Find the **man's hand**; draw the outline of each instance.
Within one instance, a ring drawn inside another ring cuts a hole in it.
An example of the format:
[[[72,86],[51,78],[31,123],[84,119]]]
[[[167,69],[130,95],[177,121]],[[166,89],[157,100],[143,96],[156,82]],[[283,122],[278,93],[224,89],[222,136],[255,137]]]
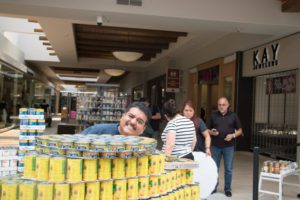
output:
[[[233,134],[228,134],[225,138],[224,140],[229,142],[230,141],[235,138],[235,133],[231,133]]]

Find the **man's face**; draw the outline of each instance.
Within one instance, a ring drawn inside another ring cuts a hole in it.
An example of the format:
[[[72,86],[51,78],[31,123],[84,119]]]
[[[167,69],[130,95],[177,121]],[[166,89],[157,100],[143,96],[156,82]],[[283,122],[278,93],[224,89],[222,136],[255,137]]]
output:
[[[142,134],[145,129],[147,120],[147,117],[140,109],[136,108],[131,108],[129,111],[123,114],[120,120],[120,123],[119,130],[122,135],[131,135],[136,136]]]
[[[224,115],[228,110],[229,104],[227,100],[223,98],[221,98],[220,100],[219,98],[218,105],[218,109],[220,113]]]

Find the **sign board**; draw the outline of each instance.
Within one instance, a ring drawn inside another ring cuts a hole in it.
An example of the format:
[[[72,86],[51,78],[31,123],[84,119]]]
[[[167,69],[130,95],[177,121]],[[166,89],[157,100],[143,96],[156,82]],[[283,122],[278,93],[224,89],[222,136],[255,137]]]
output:
[[[272,42],[249,50],[244,52],[243,59],[243,76],[256,76],[273,73],[290,70],[296,69],[300,64],[299,56],[300,42],[300,33],[298,33]]]
[[[179,69],[169,69],[167,70],[166,85],[166,92],[179,92],[180,90],[180,73]]]

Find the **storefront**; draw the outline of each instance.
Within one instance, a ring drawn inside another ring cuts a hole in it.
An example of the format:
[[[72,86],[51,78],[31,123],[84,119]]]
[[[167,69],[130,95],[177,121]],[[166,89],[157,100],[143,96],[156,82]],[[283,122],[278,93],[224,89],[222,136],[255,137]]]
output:
[[[254,90],[253,129],[251,138],[252,146],[258,146],[262,148],[274,148],[274,151],[266,152],[273,156],[284,159],[296,160],[296,148],[278,150],[278,148],[286,146],[292,146],[299,142],[299,102],[299,72],[300,62],[299,58],[300,38],[300,34],[297,34],[284,38],[244,52],[243,77],[253,77],[254,81]]]

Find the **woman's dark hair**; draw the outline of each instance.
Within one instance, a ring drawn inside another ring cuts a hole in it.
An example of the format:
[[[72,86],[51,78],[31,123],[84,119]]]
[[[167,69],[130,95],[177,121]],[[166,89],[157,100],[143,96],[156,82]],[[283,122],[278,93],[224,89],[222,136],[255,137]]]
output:
[[[190,100],[186,100],[188,101],[185,101],[180,111],[180,113],[184,116],[183,112],[186,106],[187,106],[191,107],[194,111],[194,114],[193,117],[189,120],[193,121],[194,125],[197,131],[197,129],[198,129],[200,125],[200,121],[198,116],[197,115],[195,111],[195,107],[192,101]]]
[[[134,102],[130,104],[129,104],[125,110],[124,112],[126,113],[127,112],[132,108],[137,108],[143,112],[146,116],[147,117],[147,121],[146,123],[151,120],[152,115],[150,109],[148,107],[147,108],[143,102]]]
[[[178,111],[175,100],[173,99],[171,99],[166,102],[164,104],[162,109],[162,113],[167,116],[171,118],[173,118],[178,112]]]

